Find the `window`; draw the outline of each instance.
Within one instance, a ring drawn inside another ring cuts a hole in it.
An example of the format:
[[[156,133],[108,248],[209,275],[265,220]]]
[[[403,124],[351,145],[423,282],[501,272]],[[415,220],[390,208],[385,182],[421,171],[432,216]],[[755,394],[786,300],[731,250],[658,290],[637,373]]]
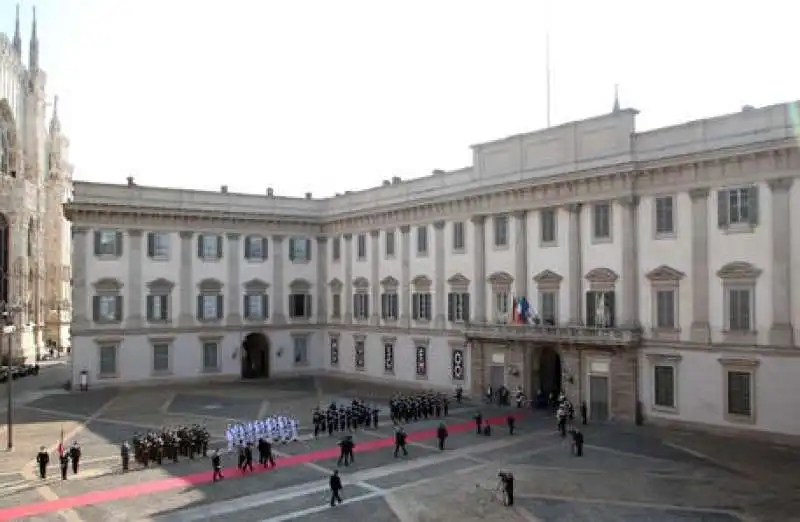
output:
[[[353,295],[354,318],[358,320],[365,320],[369,318],[369,303],[370,295],[366,293],[362,292],[358,292]]]
[[[165,260],[169,258],[170,242],[170,236],[168,233],[160,232],[149,232],[147,235],[147,254],[149,258],[157,260]]]
[[[395,235],[394,231],[385,231],[385,255],[387,258],[391,258],[395,256]]]
[[[586,322],[588,327],[605,328],[611,328],[615,327],[615,291],[590,291],[586,293]]]
[[[267,319],[269,315],[268,308],[269,303],[267,294],[248,294],[244,296],[244,304],[245,318],[248,320],[263,320]]]
[[[332,309],[331,316],[334,318],[341,318],[341,294],[335,292],[332,296]]]
[[[367,245],[367,239],[366,234],[358,234],[357,239],[357,260],[362,261],[366,259]]]
[[[593,206],[593,239],[598,240],[611,240],[611,207],[610,203],[600,203]]]
[[[727,292],[728,306],[728,322],[727,329],[731,331],[749,331],[753,330],[753,324],[751,310],[751,300],[752,298],[750,289],[729,288]]]
[[[244,254],[245,259],[249,261],[265,261],[268,257],[268,238],[252,235],[245,237]]]
[[[385,321],[396,321],[398,318],[398,294],[395,292],[386,292],[381,295],[381,318]]]
[[[464,222],[453,222],[453,250],[457,252],[463,252],[465,249],[465,229]]]
[[[417,229],[417,255],[423,255],[427,254],[428,249],[427,230],[427,226],[418,226]]]
[[[723,229],[733,226],[739,226],[756,225],[758,222],[758,187],[749,187],[724,190],[718,192],[718,226]]]
[[[339,261],[341,257],[341,238],[337,236],[337,237],[333,238],[332,247],[332,261]]]
[[[114,230],[99,230],[95,232],[94,238],[95,242],[94,249],[95,256],[102,257],[120,257],[122,254],[122,243],[123,245],[122,233]]]
[[[294,364],[297,366],[303,366],[308,364],[308,337],[305,335],[293,335],[294,349]]]
[[[215,293],[203,293],[198,296],[197,309],[197,318],[201,321],[208,321],[221,320],[224,316],[224,298],[222,295]]]
[[[197,240],[198,250],[198,257],[203,260],[210,261],[221,259],[223,254],[223,241],[221,236],[206,234],[199,235]]]
[[[203,364],[202,368],[204,372],[213,372],[219,370],[219,344],[215,341],[207,341],[202,343],[202,358],[203,356],[202,364]]]
[[[289,295],[289,314],[292,319],[309,319],[312,315],[312,296],[306,293],[293,293]]]
[[[558,325],[557,292],[553,291],[545,291],[540,292],[539,317],[544,325]]]
[[[311,260],[311,243],[310,239],[299,237],[290,238],[289,251],[289,255],[290,261],[297,263],[303,263]]]
[[[470,313],[470,309],[469,305],[470,301],[470,297],[469,293],[463,292],[452,292],[448,294],[448,321],[459,323],[469,321]]]
[[[146,317],[149,322],[164,322],[168,321],[170,317],[169,312],[169,295],[163,294],[165,295],[150,295],[146,296]]]
[[[675,367],[668,365],[657,365],[654,366],[654,405],[658,407],[671,408],[676,408],[675,393]]]
[[[507,216],[495,216],[493,220],[494,238],[494,247],[504,247],[508,246],[508,220]]]
[[[384,339],[384,372],[388,374],[394,373],[394,341],[388,338]]]
[[[727,371],[727,414],[748,417],[752,416],[751,389],[751,373],[747,371]]]
[[[366,366],[365,363],[365,339],[360,336],[354,339],[354,365],[357,370],[364,370]]]
[[[415,321],[430,321],[432,316],[431,303],[431,294],[428,292],[417,292],[412,295],[412,316]]]
[[[99,346],[99,377],[113,377],[117,375],[117,356],[118,346],[113,344]]]
[[[660,329],[672,329],[676,328],[675,313],[675,290],[656,290],[656,327]]]
[[[170,372],[170,345],[167,343],[156,343],[152,345],[153,355],[153,373],[162,374]]]
[[[540,211],[540,244],[545,245],[556,243],[557,214],[555,209],[544,209]]]
[[[656,237],[661,237],[673,235],[675,233],[674,212],[674,198],[670,196],[665,197],[659,197],[655,199],[655,229]]]
[[[757,281],[763,271],[749,262],[735,261],[725,265],[717,271],[717,276],[722,280],[723,288],[723,335],[727,341],[735,342],[756,343],[756,309],[755,304]]]
[[[496,314],[499,319],[506,319],[509,312],[508,292],[503,291],[496,291],[495,294],[495,308]]]
[[[93,297],[93,322],[104,323],[120,322],[122,319],[122,296],[116,295],[97,295]]]

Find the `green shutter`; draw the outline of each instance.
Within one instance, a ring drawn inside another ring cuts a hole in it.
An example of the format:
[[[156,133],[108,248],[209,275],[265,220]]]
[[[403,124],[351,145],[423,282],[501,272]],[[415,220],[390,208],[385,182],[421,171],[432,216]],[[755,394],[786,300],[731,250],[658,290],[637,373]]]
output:
[[[754,186],[750,188],[748,192],[749,218],[749,223],[754,226],[758,224],[759,220],[759,188]]]
[[[728,191],[722,190],[717,192],[718,212],[718,228],[725,228],[729,225],[728,198]]]

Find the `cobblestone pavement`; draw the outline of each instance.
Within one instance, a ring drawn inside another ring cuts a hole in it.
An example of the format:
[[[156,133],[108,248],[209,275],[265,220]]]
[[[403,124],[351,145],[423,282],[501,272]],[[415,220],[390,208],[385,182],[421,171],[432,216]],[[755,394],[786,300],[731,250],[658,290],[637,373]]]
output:
[[[583,458],[571,457],[568,444],[555,434],[553,421],[538,411],[519,422],[519,433],[511,438],[503,427],[488,438],[468,432],[451,434],[446,451],[440,453],[431,439],[411,444],[408,458],[394,459],[390,448],[360,452],[356,448],[356,464],[343,470],[345,504],[330,509],[326,479],[337,464],[330,458],[242,477],[235,471],[220,482],[173,489],[40,515],[30,520],[87,522],[125,520],[250,522],[368,520],[378,522],[503,520],[510,521],[658,521],[673,522],[784,521],[800,520],[800,478],[793,468],[800,455],[799,450],[694,433],[607,425],[590,425],[585,428],[587,447]],[[359,397],[382,405],[394,389],[332,379],[309,378],[258,383],[97,391],[40,398],[16,410],[16,451],[0,455],[0,509],[147,483],[209,470],[208,460],[200,459],[120,474],[118,467],[118,443],[147,428],[204,421],[219,445],[225,424],[233,419],[247,420],[276,412],[296,414],[306,427],[314,404]],[[65,482],[50,477],[44,482],[33,477],[32,459],[41,444],[54,449],[62,427],[67,438],[81,441],[84,457],[81,473]],[[516,507],[502,507],[495,489],[498,469],[513,471],[517,482]],[[325,437],[278,447],[285,456],[311,453],[334,446],[336,441]],[[447,419],[450,425],[468,422],[479,408],[487,416],[506,414],[498,408],[466,404]],[[356,433],[356,442],[366,443],[391,435],[391,427],[384,424],[378,431]],[[409,425],[408,432],[434,429],[438,422],[433,420]]]

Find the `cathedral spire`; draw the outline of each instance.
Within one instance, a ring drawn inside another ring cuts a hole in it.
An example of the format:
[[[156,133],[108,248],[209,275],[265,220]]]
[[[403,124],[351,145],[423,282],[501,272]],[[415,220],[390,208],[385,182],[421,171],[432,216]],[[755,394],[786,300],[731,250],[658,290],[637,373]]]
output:
[[[58,97],[57,94],[54,98],[53,107],[53,111],[50,122],[50,131],[51,137],[59,133],[61,129],[61,126],[58,114]]]
[[[619,90],[618,85],[619,84],[615,84],[614,93],[614,102],[612,112],[615,113],[620,112]]]
[[[15,30],[13,40],[13,48],[17,55],[21,57],[22,51],[22,46],[20,28],[20,7],[18,3],[16,6],[16,15]]]
[[[29,70],[32,72],[39,70],[39,45],[37,33],[36,9],[34,5],[33,10],[33,14],[32,31],[29,50]]]

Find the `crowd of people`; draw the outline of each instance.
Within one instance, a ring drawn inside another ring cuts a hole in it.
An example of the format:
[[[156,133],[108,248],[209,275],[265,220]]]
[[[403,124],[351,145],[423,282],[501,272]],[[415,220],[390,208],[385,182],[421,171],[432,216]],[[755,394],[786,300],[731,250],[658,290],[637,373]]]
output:
[[[314,428],[314,437],[317,438],[322,433],[328,432],[329,437],[338,432],[351,432],[364,427],[368,428],[373,427],[378,429],[380,408],[368,405],[363,400],[354,399],[348,404],[338,404],[334,402],[325,408],[317,407],[312,411],[312,420]]]
[[[432,391],[422,391],[417,393],[395,394],[389,401],[390,418],[394,424],[415,422],[419,420],[426,420],[432,418],[439,418],[449,415],[450,396],[446,394]]]
[[[177,463],[181,456],[192,459],[197,455],[207,456],[210,437],[209,433],[205,427],[196,424],[191,426],[182,426],[171,428],[164,428],[160,431],[151,431],[143,435],[136,433],[132,439],[134,460],[146,468],[151,461],[161,465],[165,459]],[[121,453],[123,464],[123,470],[127,472],[130,449],[127,442],[123,442]]]
[[[262,439],[267,440],[271,443],[286,443],[298,440],[299,436],[299,422],[295,417],[280,415],[273,415],[261,420],[257,420],[245,423],[231,423],[226,429],[225,436],[228,446],[228,452],[233,451],[234,447],[240,447],[249,444],[255,444]]]

